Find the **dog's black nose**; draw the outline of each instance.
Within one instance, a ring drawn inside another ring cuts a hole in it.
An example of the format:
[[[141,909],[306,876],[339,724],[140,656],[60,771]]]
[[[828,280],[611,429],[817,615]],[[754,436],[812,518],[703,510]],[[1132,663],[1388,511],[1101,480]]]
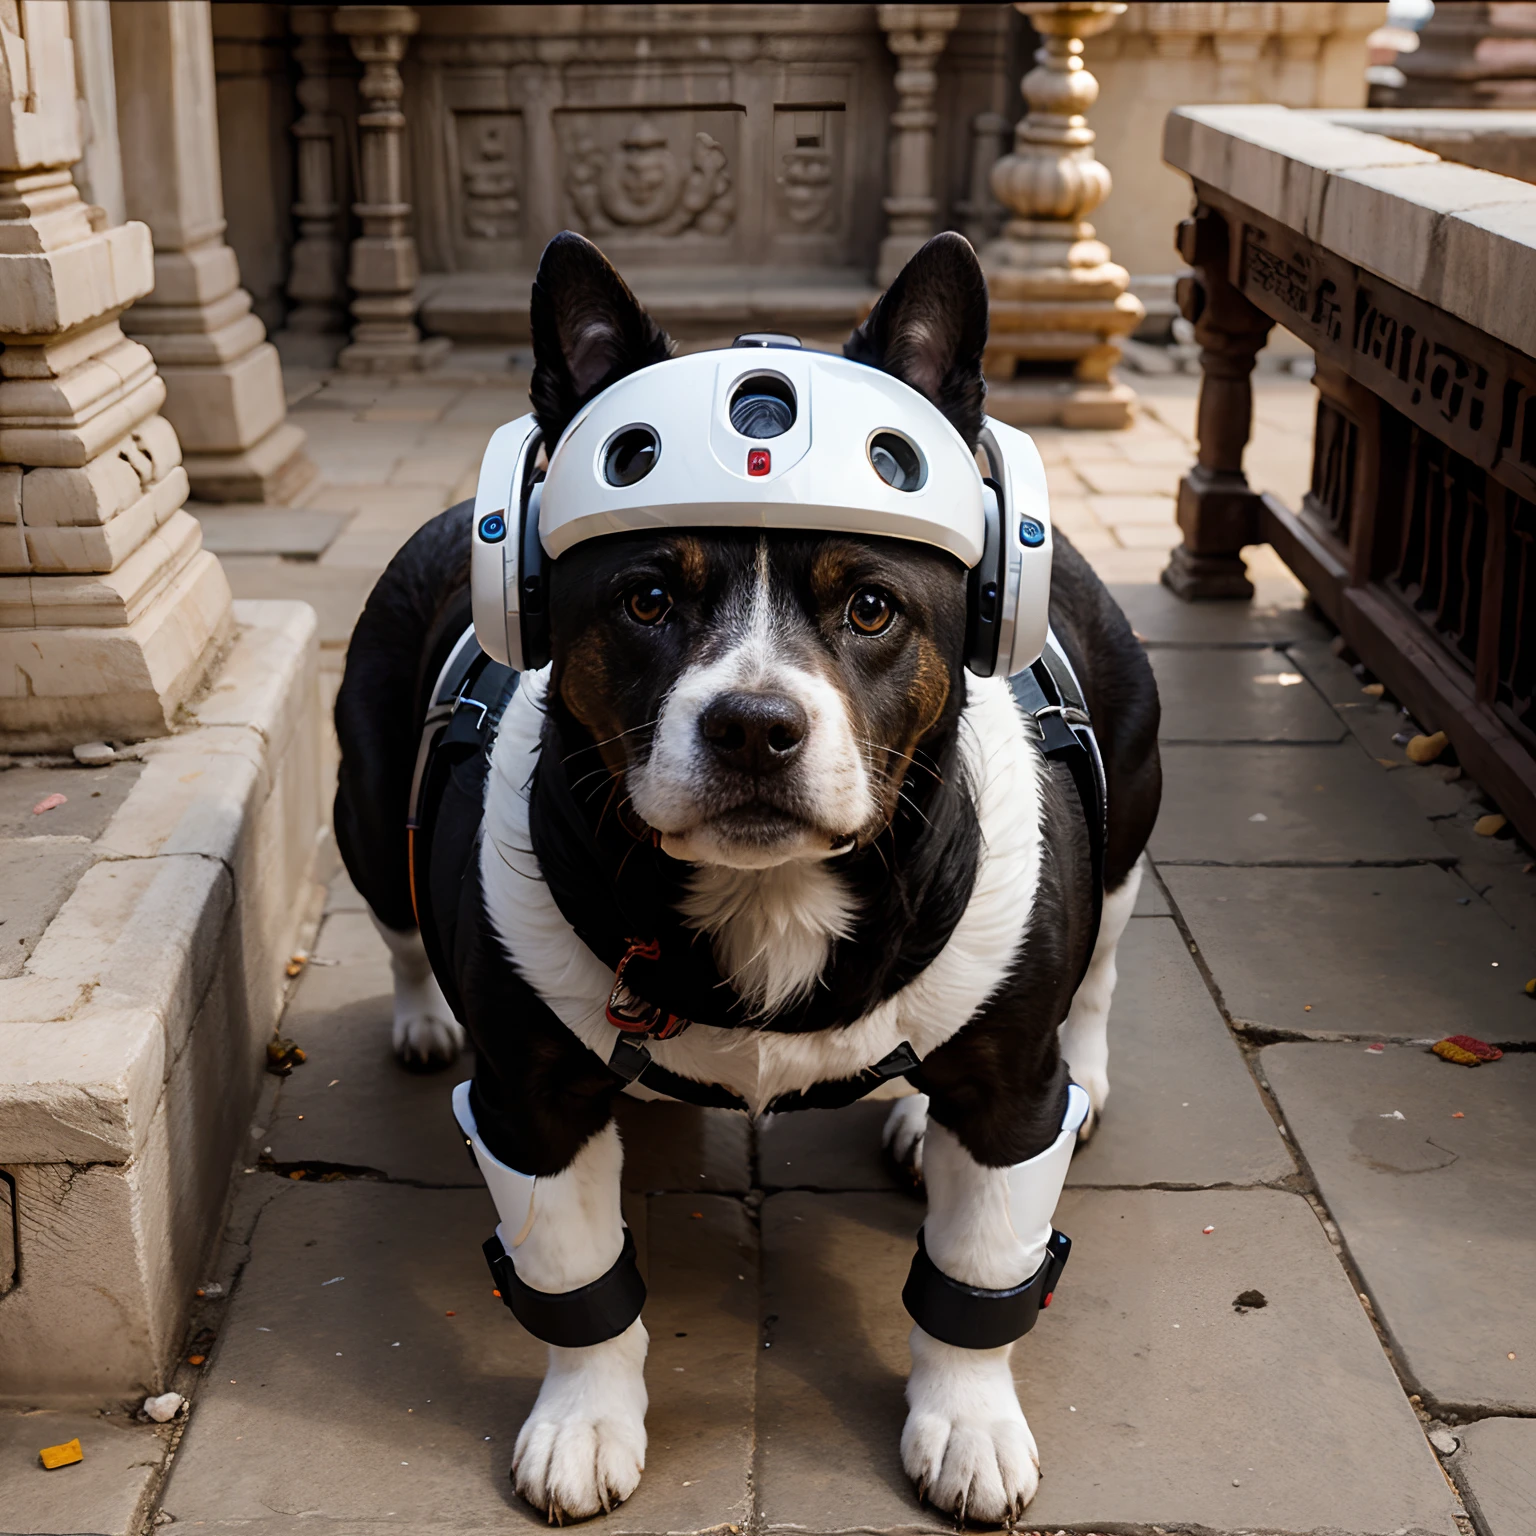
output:
[[[733,769],[757,776],[773,773],[786,766],[796,755],[810,727],[805,710],[794,699],[781,693],[739,692],[720,694],[702,712],[699,722],[701,734],[716,758]]]

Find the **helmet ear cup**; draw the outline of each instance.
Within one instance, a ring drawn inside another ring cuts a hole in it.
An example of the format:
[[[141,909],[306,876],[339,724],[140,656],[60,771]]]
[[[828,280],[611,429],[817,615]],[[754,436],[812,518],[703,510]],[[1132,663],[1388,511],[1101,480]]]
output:
[[[548,596],[548,578],[550,566],[539,535],[539,512],[543,487],[543,474],[524,487],[518,533],[518,623],[521,655],[511,663],[520,671],[538,670],[550,662],[550,620]]]
[[[985,476],[986,554],[972,576],[970,602],[981,606],[968,613],[968,668],[980,676],[1012,676],[1032,665],[1041,653],[1048,629],[1052,555],[1048,486],[1038,450],[1028,434],[989,418],[984,421],[978,444],[990,472]],[[987,584],[996,584],[995,622],[988,627]],[[981,647],[980,636],[990,628],[989,651]],[[978,639],[974,649],[969,643],[973,632]]]
[[[996,480],[984,479],[985,548],[982,558],[967,574],[967,609],[965,651],[965,665],[970,672],[979,677],[990,677],[997,671],[1006,589],[1008,552],[1003,524],[1003,490]]]

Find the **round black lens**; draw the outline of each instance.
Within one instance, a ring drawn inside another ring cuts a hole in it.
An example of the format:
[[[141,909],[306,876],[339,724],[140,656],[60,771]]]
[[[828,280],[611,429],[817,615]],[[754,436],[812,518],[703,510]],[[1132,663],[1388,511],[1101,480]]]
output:
[[[754,439],[769,439],[782,435],[793,425],[796,415],[795,394],[785,381],[770,375],[750,377],[740,385],[733,396],[730,409],[730,421],[735,430],[743,436]]]
[[[920,487],[924,478],[922,460],[911,443],[894,433],[881,432],[870,441],[869,460],[879,477],[894,489],[901,491],[914,491]]]
[[[625,487],[635,484],[649,473],[659,458],[659,442],[654,432],[647,427],[635,426],[621,432],[610,442],[604,456],[603,473],[607,483],[617,487]]]

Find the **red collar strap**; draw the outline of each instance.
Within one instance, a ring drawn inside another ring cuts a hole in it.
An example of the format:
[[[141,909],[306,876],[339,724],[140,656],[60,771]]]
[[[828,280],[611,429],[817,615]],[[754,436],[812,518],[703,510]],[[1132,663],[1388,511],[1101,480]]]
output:
[[[656,940],[644,941],[631,939],[615,970],[614,982],[606,1008],[607,1021],[622,1032],[657,1040],[672,1038],[685,1030],[691,1021],[664,1010],[637,997],[624,983],[624,974],[630,962],[635,959],[654,961],[660,959],[660,946]]]

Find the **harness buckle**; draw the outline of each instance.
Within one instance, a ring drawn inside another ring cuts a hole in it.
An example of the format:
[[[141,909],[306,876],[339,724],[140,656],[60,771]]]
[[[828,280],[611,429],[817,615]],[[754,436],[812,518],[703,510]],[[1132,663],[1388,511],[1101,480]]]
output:
[[[660,958],[659,942],[631,939],[615,970],[614,982],[605,1011],[607,1021],[614,1027],[628,1034],[638,1034],[656,1040],[667,1040],[687,1029],[690,1021],[668,1012],[635,996],[624,984],[624,973],[631,960],[640,959],[653,961]]]

